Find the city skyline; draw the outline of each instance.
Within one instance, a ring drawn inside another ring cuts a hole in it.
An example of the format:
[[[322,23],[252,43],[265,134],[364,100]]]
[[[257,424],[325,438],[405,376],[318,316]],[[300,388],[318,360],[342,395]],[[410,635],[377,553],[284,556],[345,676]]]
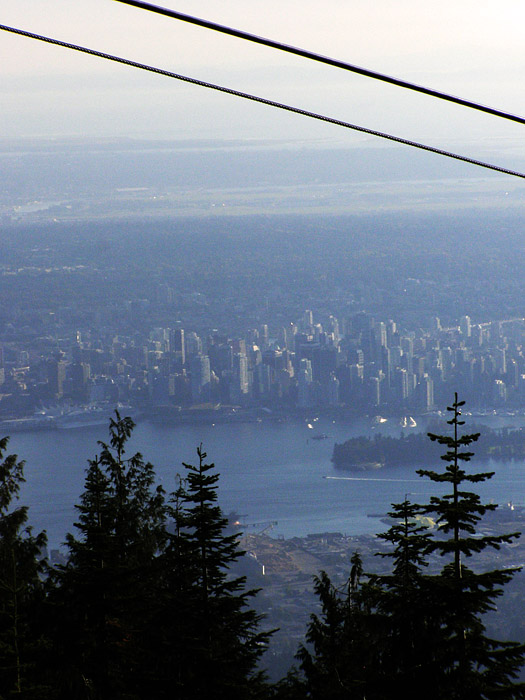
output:
[[[237,336],[211,329],[203,338],[178,323],[173,327],[150,327],[142,321],[143,331],[121,332],[117,323],[109,334],[94,327],[75,332],[74,326],[62,323],[61,338],[51,350],[46,350],[47,339],[9,340],[9,327],[3,332],[0,356],[1,415],[8,418],[30,416],[39,406],[56,402],[65,406],[122,403],[156,415],[161,408],[167,421],[178,417],[172,410],[198,406],[214,408],[208,419],[232,419],[231,406],[250,410],[263,407],[282,414],[293,414],[295,410],[349,409],[357,416],[385,410],[389,415],[432,412],[445,401],[452,388],[459,389],[473,409],[520,408],[525,397],[525,318],[505,319],[476,324],[465,314],[452,327],[442,327],[439,318],[430,319],[427,330],[400,329],[395,320],[382,321],[363,311],[340,320],[331,314],[320,323],[311,310],[305,310],[301,318],[283,327],[263,325]],[[154,293],[161,314],[168,318],[173,303],[166,284]],[[227,412],[216,412],[221,403]],[[46,417],[49,427],[55,424]]]

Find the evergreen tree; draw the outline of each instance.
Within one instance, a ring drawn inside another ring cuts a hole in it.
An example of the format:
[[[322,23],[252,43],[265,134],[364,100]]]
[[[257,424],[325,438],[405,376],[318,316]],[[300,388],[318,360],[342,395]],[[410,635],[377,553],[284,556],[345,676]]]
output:
[[[100,456],[91,461],[86,475],[85,490],[77,507],[79,517],[75,525],[81,537],[68,534],[69,562],[57,575],[58,589],[52,597],[54,617],[59,621],[55,633],[56,645],[63,652],[57,659],[60,670],[62,697],[117,699],[140,697],[149,674],[147,663],[149,655],[141,643],[155,595],[154,562],[164,539],[164,501],[162,489],[154,485],[155,477],[152,465],[144,462],[140,452],[125,458],[125,447],[134,426],[131,418],[121,418],[118,411],[110,422],[110,444],[102,442]]]
[[[525,685],[516,681],[525,656],[525,646],[491,639],[486,636],[482,615],[495,608],[495,601],[503,593],[502,586],[512,578],[515,571],[497,570],[479,573],[468,567],[464,561],[488,548],[498,549],[518,537],[519,533],[479,536],[475,528],[484,514],[496,508],[495,504],[483,504],[477,494],[465,489],[466,485],[479,483],[491,478],[494,473],[468,473],[465,467],[473,455],[467,448],[478,439],[479,433],[459,435],[459,429],[464,423],[460,418],[463,401],[459,402],[455,393],[455,400],[448,409],[453,415],[447,423],[453,427],[453,436],[429,434],[430,439],[444,445],[448,451],[441,458],[447,463],[444,472],[418,469],[418,473],[436,483],[449,485],[452,491],[442,496],[433,496],[424,512],[435,517],[439,534],[429,543],[428,552],[438,552],[446,561],[438,579],[439,595],[434,597],[441,620],[440,640],[441,658],[440,697],[464,700],[486,698],[525,698]]]
[[[188,516],[185,505],[187,494],[184,480],[177,474],[177,489],[170,496],[167,504],[166,513],[169,523],[163,550],[155,561],[156,575],[156,598],[146,632],[144,645],[152,650],[150,663],[151,673],[151,685],[156,699],[188,697],[190,692],[187,687],[189,671],[187,664],[188,651],[195,638],[191,634],[193,620],[194,592],[193,588],[197,575],[197,561],[192,540],[188,528]]]
[[[429,698],[442,697],[436,694],[439,684],[440,619],[436,607],[436,592],[435,579],[423,573],[428,565],[427,556],[432,537],[427,527],[420,524],[419,517],[425,507],[410,503],[406,498],[401,504],[393,504],[393,510],[387,515],[395,521],[387,532],[377,536],[392,546],[388,551],[377,553],[376,556],[391,559],[393,564],[391,573],[370,575],[368,585],[373,606],[381,622],[381,632],[376,642],[377,662],[377,681],[379,697],[396,697],[402,694],[405,699],[424,697]]]
[[[351,571],[345,590],[337,590],[324,570],[314,580],[314,587],[322,608],[321,616],[312,614],[306,636],[307,646],[302,645],[297,655],[303,677],[303,697],[315,700],[342,700],[365,699],[374,700],[380,674],[378,647],[381,620],[371,608],[370,587],[360,585],[363,572],[360,554],[355,552],[351,559]],[[289,685],[289,697],[299,696],[297,680],[292,676]]]
[[[172,496],[170,513],[174,522],[173,531],[169,534],[167,545],[159,561],[166,595],[161,600],[160,612],[169,623],[164,626],[163,677],[167,692],[156,697],[176,697],[182,700],[245,700],[266,695],[262,675],[257,670],[257,664],[267,645],[270,633],[259,631],[260,616],[247,606],[257,590],[245,590],[245,577],[234,577],[228,569],[243,553],[239,548],[237,534],[226,534],[227,522],[216,502],[219,475],[213,472],[214,464],[206,464],[206,453],[198,447],[198,465],[184,464],[187,471],[186,479]]]
[[[429,434],[430,439],[446,446],[445,471],[419,470],[419,474],[439,484],[450,486],[450,492],[442,496],[433,496],[428,505],[414,505],[406,501],[394,505],[390,515],[396,522],[381,537],[392,549],[380,555],[392,559],[393,565],[391,573],[370,575],[359,587],[360,561],[354,560],[346,594],[336,590],[324,571],[314,582],[322,607],[322,616],[313,615],[307,633],[308,648],[301,647],[298,656],[303,679],[292,676],[279,689],[281,698],[312,698],[385,700],[392,697],[471,700],[525,697],[525,685],[517,680],[525,655],[525,645],[491,639],[485,633],[482,615],[495,608],[495,602],[515,572],[507,570],[476,571],[466,566],[465,561],[489,548],[497,549],[518,537],[519,533],[500,535],[478,535],[477,526],[483,515],[498,506],[482,504],[478,495],[466,489],[465,484],[484,482],[492,473],[468,473],[464,466],[474,454],[466,449],[478,439],[478,434],[459,435],[461,405],[456,396],[451,408],[453,436]],[[425,571],[434,552],[446,560],[441,572],[429,574]],[[417,522],[420,515],[433,516],[438,527],[433,534]]]
[[[38,678],[37,662],[43,642],[37,630],[36,620],[43,593],[42,576],[46,567],[43,555],[47,542],[45,531],[34,537],[27,523],[28,513],[26,507],[13,507],[12,502],[18,498],[21,485],[24,481],[23,471],[24,462],[18,460],[16,455],[7,455],[0,464],[0,698],[37,698],[45,696],[45,688]],[[8,438],[2,438],[0,442],[0,460],[6,450]]]

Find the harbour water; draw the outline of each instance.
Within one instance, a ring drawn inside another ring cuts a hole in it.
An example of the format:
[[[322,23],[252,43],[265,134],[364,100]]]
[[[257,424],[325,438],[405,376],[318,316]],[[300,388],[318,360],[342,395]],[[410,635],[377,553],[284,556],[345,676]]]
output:
[[[394,468],[360,474],[337,470],[330,461],[334,442],[341,442],[353,436],[375,433],[400,434],[399,421],[392,419],[382,423],[364,419],[352,423],[313,416],[307,421],[232,423],[209,425],[169,425],[142,421],[138,423],[129,444],[129,455],[139,450],[146,460],[153,463],[159,480],[168,492],[175,488],[175,474],[184,472],[183,462],[193,463],[196,458],[196,446],[201,443],[220,474],[219,501],[225,513],[236,510],[247,531],[258,532],[276,522],[268,533],[288,537],[328,531],[338,531],[348,534],[372,534],[385,530],[378,516],[386,513],[391,503],[402,501],[407,493],[412,501],[426,502],[437,487],[415,474],[415,466]],[[100,451],[97,441],[108,439],[107,429],[99,426],[57,431],[37,431],[12,434],[8,450],[26,461],[26,483],[22,489],[20,503],[29,506],[29,520],[35,531],[47,530],[51,549],[60,546],[67,532],[72,531],[75,514],[74,506],[82,492],[86,463]],[[484,499],[503,504],[512,501],[517,504],[525,504],[525,462],[517,461],[487,465],[496,472],[493,479],[476,487]],[[525,424],[525,417],[511,419],[495,417],[484,422],[494,427]],[[472,468],[486,470],[487,464],[479,465],[473,459]],[[327,439],[313,440],[313,435],[327,434]],[[428,468],[440,468],[440,464],[421,464]],[[417,430],[424,429],[424,422],[418,421]]]

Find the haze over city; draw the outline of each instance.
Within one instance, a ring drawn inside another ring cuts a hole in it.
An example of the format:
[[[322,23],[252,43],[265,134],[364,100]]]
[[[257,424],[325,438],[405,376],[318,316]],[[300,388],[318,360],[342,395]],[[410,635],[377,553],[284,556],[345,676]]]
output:
[[[462,143],[472,155],[496,147],[503,149],[520,141],[521,127],[364,78],[106,0],[50,0],[44,4],[36,0],[4,0],[1,23],[89,47],[334,116],[344,120],[446,148]],[[218,5],[208,0],[187,0],[165,6],[358,65],[520,114],[525,112],[521,80],[525,69],[521,33],[525,11],[520,0],[497,2],[413,2],[353,2],[351,6],[340,0],[260,3],[229,0]],[[363,143],[362,135],[341,134],[340,130],[163,78],[19,37],[1,33],[2,116],[0,124],[3,137],[38,136],[137,136],[145,138],[342,139],[347,143]]]
[[[492,638],[524,642],[525,548],[517,534],[525,521],[525,298],[524,179],[282,111],[0,30],[0,529],[0,669],[0,694],[37,688],[43,700],[96,697],[160,700],[179,691],[181,700],[345,697],[354,682],[378,700],[392,697],[393,686],[419,697],[452,698],[472,686],[489,694],[520,677],[525,647],[502,647],[487,663]],[[183,23],[111,0],[2,0],[0,24],[115,55],[525,173],[523,125]],[[519,115],[525,115],[523,31],[525,8],[521,0],[364,2],[165,0],[163,6]],[[473,442],[476,495],[458,501],[467,526],[452,538],[448,489],[462,483],[457,451]],[[388,556],[413,542],[410,589]],[[469,433],[463,442],[441,437],[461,413]],[[28,554],[15,585],[8,579],[14,551]],[[444,444],[452,454],[445,478],[433,476]],[[464,639],[487,655],[467,660]],[[459,624],[455,604],[466,607],[473,622]],[[325,658],[323,630],[339,643]],[[202,521],[216,534],[203,546]],[[25,599],[19,610],[9,592],[21,590]],[[474,605],[470,584],[487,597]],[[477,573],[498,567],[478,584]],[[316,610],[326,627],[311,620]]]

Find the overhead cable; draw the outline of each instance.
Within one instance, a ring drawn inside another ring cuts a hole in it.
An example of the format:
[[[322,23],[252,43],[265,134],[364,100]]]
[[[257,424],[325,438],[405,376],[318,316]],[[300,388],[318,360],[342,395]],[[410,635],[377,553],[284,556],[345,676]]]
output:
[[[336,59],[324,56],[311,51],[282,43],[227,26],[138,0],[116,0],[117,2],[146,10],[185,22],[285,52],[338,68],[367,77],[447,101],[525,125],[525,117],[519,116],[469,100],[377,72]]]
[[[436,154],[505,174],[525,179],[525,174],[520,172],[508,169],[413,141],[353,124],[306,110],[257,96],[182,75],[135,61],[55,39],[23,30],[0,24],[0,30],[5,31],[101,58],[143,70],[162,75],[184,82],[203,87],[301,115],[363,133],[406,145]]]

